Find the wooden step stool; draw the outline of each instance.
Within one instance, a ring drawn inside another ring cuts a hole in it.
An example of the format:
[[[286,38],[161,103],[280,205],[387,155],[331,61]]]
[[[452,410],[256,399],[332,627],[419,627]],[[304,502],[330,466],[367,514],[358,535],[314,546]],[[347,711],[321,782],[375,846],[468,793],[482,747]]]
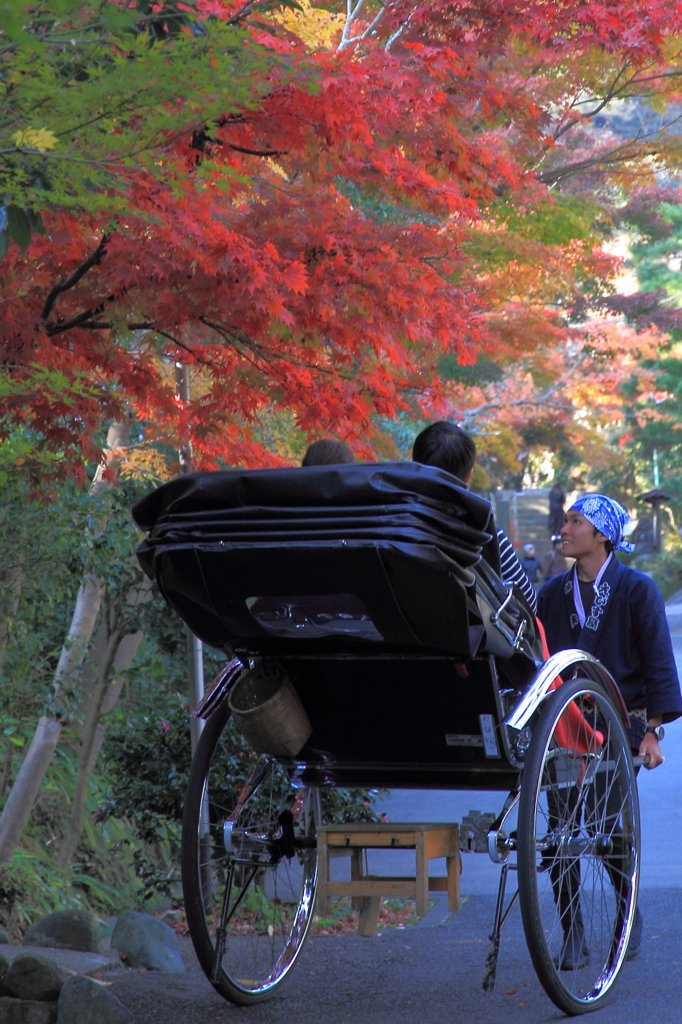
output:
[[[361,910],[358,933],[368,936],[375,935],[378,920],[380,897],[415,897],[417,915],[422,918],[429,910],[429,891],[446,891],[448,895],[448,909],[454,912],[460,910],[460,862],[458,824],[424,823],[348,823],[344,825],[325,825],[318,828],[318,913],[322,916],[329,914],[329,899],[333,896],[352,896],[354,908]],[[363,875],[362,849],[388,849],[415,849],[415,877]],[[341,856],[351,856],[351,880],[347,882],[330,881],[330,859]],[[429,860],[445,856],[447,864],[447,877],[428,877]]]

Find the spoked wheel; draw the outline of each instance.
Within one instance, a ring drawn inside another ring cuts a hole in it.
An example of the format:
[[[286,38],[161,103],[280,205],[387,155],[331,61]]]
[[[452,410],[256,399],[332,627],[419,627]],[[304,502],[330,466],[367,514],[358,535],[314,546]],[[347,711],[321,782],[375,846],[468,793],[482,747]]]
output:
[[[537,722],[523,771],[518,820],[518,881],[523,924],[530,955],[544,989],[555,1004],[567,1014],[579,1014],[598,1008],[615,982],[624,960],[636,907],[639,866],[639,816],[635,771],[618,709],[597,683],[577,678],[559,687],[547,700]]]
[[[229,709],[226,701],[210,718],[202,734],[191,767],[185,805],[182,846],[182,881],[187,919],[196,954],[207,977],[222,996],[242,1006],[269,998],[287,975],[300,951],[312,918],[317,878],[317,854],[316,833],[320,818],[319,790],[293,788],[284,769],[273,758],[255,756],[229,724]]]

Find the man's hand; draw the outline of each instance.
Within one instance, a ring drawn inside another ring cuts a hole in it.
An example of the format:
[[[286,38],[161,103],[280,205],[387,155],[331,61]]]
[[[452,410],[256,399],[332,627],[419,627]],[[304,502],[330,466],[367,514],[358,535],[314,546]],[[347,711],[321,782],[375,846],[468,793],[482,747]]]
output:
[[[641,742],[639,748],[639,755],[644,758],[644,767],[648,770],[654,769],[662,763],[665,759],[662,754],[660,748],[659,741],[653,733],[647,732]]]

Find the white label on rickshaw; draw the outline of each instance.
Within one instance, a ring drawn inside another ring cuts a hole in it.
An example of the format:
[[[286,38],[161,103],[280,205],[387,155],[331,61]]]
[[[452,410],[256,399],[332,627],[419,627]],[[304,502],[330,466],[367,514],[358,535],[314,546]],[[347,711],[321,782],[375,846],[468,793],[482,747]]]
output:
[[[485,714],[479,716],[481,727],[482,736],[486,757],[499,757],[499,750],[496,737],[494,719],[492,715]]]
[[[477,734],[446,734],[446,744],[449,746],[465,746],[484,747],[484,741],[482,736]]]

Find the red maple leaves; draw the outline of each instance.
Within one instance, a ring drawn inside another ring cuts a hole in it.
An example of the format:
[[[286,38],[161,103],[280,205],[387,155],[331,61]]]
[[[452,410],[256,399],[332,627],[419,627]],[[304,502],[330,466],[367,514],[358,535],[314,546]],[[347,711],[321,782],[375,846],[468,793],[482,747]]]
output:
[[[598,48],[630,61],[659,60],[664,31],[682,22],[679,3],[522,3],[506,0],[454,4],[437,0],[415,7],[399,2],[388,6],[375,38],[341,52],[309,51],[289,33],[252,27],[253,44],[272,46],[287,59],[267,69],[257,104],[205,126],[187,125],[158,156],[163,174],[127,169],[128,212],[113,223],[63,210],[44,211],[49,234],[35,237],[24,257],[14,244],[0,264],[4,314],[0,330],[8,373],[21,399],[5,401],[6,429],[18,420],[30,425],[45,446],[71,446],[77,456],[94,452],[101,420],[126,405],[147,425],[147,437],[191,433],[200,464],[263,464],[270,457],[252,432],[261,410],[289,409],[300,428],[312,433],[334,431],[366,441],[375,415],[389,416],[424,397],[436,409],[443,391],[435,369],[448,352],[465,363],[496,342],[487,313],[494,293],[468,249],[469,231],[503,195],[531,203],[541,187],[529,164],[551,146],[546,84],[523,80],[524,53],[546,53],[550,66]],[[35,364],[79,381],[77,411],[49,403],[32,384]],[[185,360],[195,367],[194,400],[189,411],[177,407],[168,361]],[[235,17],[236,5],[201,0],[203,16]],[[57,281],[76,278],[44,317],[45,298]],[[105,232],[108,238],[104,255],[77,276]]]

